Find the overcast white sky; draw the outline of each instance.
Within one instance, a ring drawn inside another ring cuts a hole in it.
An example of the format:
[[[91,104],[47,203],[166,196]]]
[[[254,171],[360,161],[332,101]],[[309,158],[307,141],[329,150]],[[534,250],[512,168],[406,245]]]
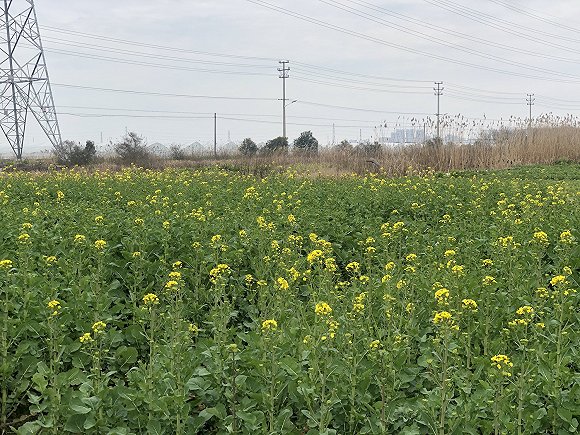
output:
[[[380,133],[375,127],[386,121],[385,136],[397,123],[409,125],[412,117],[421,118],[436,111],[436,100],[432,88],[434,80],[444,82],[441,112],[473,118],[526,117],[526,92],[536,93],[534,112],[577,113],[580,109],[580,6],[579,0],[251,0],[36,0],[36,6],[63,137],[78,140],[116,140],[128,129],[144,135],[149,142],[176,143],[209,142],[213,135],[212,112],[218,112],[218,142],[253,137],[258,143],[282,134],[280,102],[282,83],[276,70],[278,59],[290,60],[290,77],[287,83],[288,99],[299,100],[288,107],[288,135],[291,140],[304,130],[311,130],[323,145],[332,141],[335,122],[335,140],[358,138],[361,130],[364,139]],[[169,94],[264,98],[272,101],[173,97],[123,93],[61,86],[68,85]],[[25,151],[48,148],[38,129],[29,127]],[[316,22],[308,22],[264,6],[279,6]],[[156,48],[81,35],[77,32],[168,48]],[[0,146],[2,155],[11,151],[4,140]],[[358,111],[310,104],[368,109]],[[219,53],[229,56],[205,55],[191,51]]]

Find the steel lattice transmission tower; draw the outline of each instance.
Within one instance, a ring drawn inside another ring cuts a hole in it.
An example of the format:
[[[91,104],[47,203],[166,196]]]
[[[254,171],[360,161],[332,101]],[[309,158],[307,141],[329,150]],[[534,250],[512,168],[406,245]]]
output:
[[[1,15],[0,20],[0,86],[2,91],[0,99],[0,126],[15,154],[17,159],[21,159],[22,155],[27,119],[29,112],[35,117],[51,143],[57,150],[61,144],[61,135],[52,93],[34,4],[34,0],[0,0]]]

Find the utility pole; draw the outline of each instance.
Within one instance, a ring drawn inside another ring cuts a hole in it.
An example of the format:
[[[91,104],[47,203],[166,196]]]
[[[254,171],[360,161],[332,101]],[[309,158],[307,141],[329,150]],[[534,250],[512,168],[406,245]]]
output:
[[[443,93],[444,88],[442,86],[443,82],[435,82],[436,88],[432,88],[435,92],[435,96],[437,96],[437,115],[436,113],[437,119],[437,138],[440,142],[441,141],[440,132],[440,96],[444,94]]]
[[[282,100],[283,108],[283,138],[287,138],[286,129],[286,103],[287,99],[286,96],[286,81],[289,77],[288,73],[291,69],[286,65],[290,62],[287,60],[283,61],[279,61],[283,68],[277,68],[281,75],[278,77],[283,79],[283,96]]]
[[[526,102],[529,107],[528,131],[527,135],[528,143],[528,147],[530,147],[532,138],[532,105],[533,107],[535,100],[534,95],[534,93],[527,94]]]
[[[532,107],[534,104],[535,100],[534,96],[535,94],[531,93],[533,94],[527,94],[526,102],[529,107],[529,113],[528,128],[531,129],[532,121]]]
[[[214,158],[218,159],[217,158],[217,113],[214,113]]]

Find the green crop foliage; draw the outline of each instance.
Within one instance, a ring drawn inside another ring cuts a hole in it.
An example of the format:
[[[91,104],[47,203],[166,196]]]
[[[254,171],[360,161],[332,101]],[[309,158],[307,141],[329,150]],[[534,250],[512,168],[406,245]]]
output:
[[[318,178],[287,170],[261,179],[219,169],[101,172],[3,173],[0,177],[0,432],[24,434],[342,434],[569,434],[578,432],[580,409],[579,223],[580,171],[576,164],[483,173],[423,174],[394,179],[379,175]]]

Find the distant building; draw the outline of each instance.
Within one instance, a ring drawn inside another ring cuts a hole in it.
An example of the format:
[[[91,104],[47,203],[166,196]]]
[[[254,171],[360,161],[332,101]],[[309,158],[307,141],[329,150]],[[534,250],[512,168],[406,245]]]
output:
[[[405,129],[397,129],[392,133],[390,137],[389,142],[398,144],[415,143],[421,143],[425,141],[424,129],[420,128],[407,128]]]

